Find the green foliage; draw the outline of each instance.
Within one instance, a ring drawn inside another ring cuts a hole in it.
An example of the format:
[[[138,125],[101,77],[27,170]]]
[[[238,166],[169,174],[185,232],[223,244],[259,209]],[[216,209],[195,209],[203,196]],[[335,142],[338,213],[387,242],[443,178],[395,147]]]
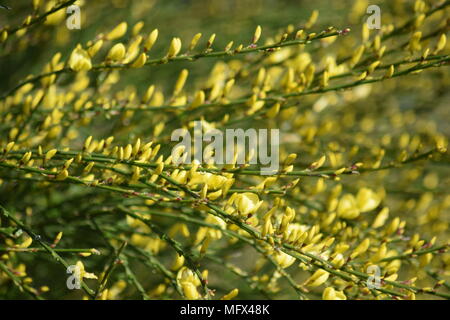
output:
[[[200,1],[43,1],[35,0],[0,11],[0,56],[0,298],[71,299],[382,299],[449,298],[450,255],[448,249],[450,209],[448,138],[449,134],[449,45],[447,41],[450,1],[378,1],[383,13],[381,30],[368,30],[367,0],[334,2],[332,8],[329,1],[210,0]],[[265,177],[257,164],[173,164],[171,133],[178,128],[192,129],[194,121],[202,120],[205,129],[250,128],[281,129],[280,172]],[[81,7],[81,30],[68,30],[66,8],[74,4]],[[69,290],[66,282],[70,265],[80,270],[81,290]]]

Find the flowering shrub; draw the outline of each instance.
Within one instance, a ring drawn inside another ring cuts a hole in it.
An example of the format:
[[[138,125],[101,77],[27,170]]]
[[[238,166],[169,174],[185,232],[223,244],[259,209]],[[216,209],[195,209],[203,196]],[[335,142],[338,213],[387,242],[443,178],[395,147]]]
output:
[[[381,299],[450,298],[448,236],[450,206],[447,141],[449,134],[449,46],[447,42],[450,1],[427,0],[407,1],[380,1],[383,22],[379,29],[369,29],[366,0],[356,0],[347,8],[324,8],[321,12],[333,12],[333,17],[320,18],[318,9],[309,11],[309,17],[296,17],[281,7],[296,8],[290,1],[241,1],[258,13],[257,24],[221,34],[220,12],[237,16],[224,24],[231,27],[246,17],[238,3],[235,12],[222,1],[206,1],[204,6],[186,1],[173,8],[166,1],[34,1],[1,11],[0,158],[0,298],[181,299]],[[244,163],[191,162],[174,164],[174,157],[183,157],[185,149],[173,151],[172,131],[181,128],[191,131],[196,120],[202,123],[204,134],[212,130],[263,128],[280,130],[279,171],[262,175],[260,164],[249,163],[255,150],[247,150]],[[201,30],[192,30],[188,22],[203,20],[213,20]],[[78,19],[66,14],[81,15],[79,30],[67,28]],[[165,28],[183,33],[170,36]]]

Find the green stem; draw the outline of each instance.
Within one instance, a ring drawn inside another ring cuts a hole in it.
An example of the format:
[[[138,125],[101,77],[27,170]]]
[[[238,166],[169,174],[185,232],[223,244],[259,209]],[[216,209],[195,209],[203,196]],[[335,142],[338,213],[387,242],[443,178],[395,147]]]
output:
[[[24,225],[21,221],[17,219],[8,212],[5,208],[0,205],[0,212],[4,217],[13,222],[27,233],[32,239],[40,244],[55,260],[57,262],[64,266],[66,270],[71,265],[63,259],[53,248],[45,243],[38,234],[34,233],[31,229]],[[91,298],[95,298],[94,291],[88,287],[86,283],[80,278],[80,284],[83,289]]]

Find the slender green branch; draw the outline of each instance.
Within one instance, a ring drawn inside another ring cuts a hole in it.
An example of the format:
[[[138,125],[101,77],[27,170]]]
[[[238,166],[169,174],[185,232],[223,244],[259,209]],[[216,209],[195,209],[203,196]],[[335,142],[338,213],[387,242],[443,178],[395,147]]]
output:
[[[21,279],[12,272],[9,269],[1,260],[0,263],[0,268],[13,282],[19,289],[19,290],[28,294],[33,298],[37,300],[43,300],[43,299],[38,293],[35,289],[23,283]]]
[[[111,261],[107,269],[102,277],[102,279],[95,293],[96,298],[97,297],[103,292],[106,287],[108,281],[118,263],[123,250],[126,246],[128,242],[124,241],[116,252],[113,253],[113,256]]]
[[[44,242],[41,238],[41,236],[35,233],[29,228],[23,224],[20,220],[17,219],[13,216],[4,208],[0,204],[0,212],[4,217],[13,222],[28,234],[32,239],[40,244],[55,260],[57,262],[63,266],[67,269],[70,265],[66,261],[66,260],[61,257],[53,248]],[[85,282],[80,278],[80,283],[82,288],[91,298],[95,298],[93,290],[89,288]]]
[[[24,24],[13,28],[9,28],[3,29],[7,31],[9,35],[11,35],[21,30],[29,28],[34,25],[38,23],[46,20],[48,16],[75,3],[77,1],[75,0],[69,0],[65,2],[64,2],[41,15],[31,19],[30,23]]]
[[[381,260],[381,262],[386,262],[396,260],[402,260],[412,258],[423,255],[429,253],[441,252],[445,252],[449,247],[449,245],[443,245],[441,246],[433,247],[426,249],[411,252],[411,253],[401,255],[393,256],[388,257]]]
[[[118,209],[127,215],[142,222],[151,228],[151,230],[157,234],[160,239],[166,241],[177,253],[185,258],[188,266],[197,276],[199,278],[207,298],[210,299],[210,291],[207,284],[198,268],[196,259],[195,255],[191,252],[185,250],[179,242],[171,238],[165,233],[156,225],[152,222],[147,219],[143,218],[127,208],[123,206],[118,206]]]
[[[310,39],[284,41],[284,42],[260,46],[250,46],[239,51],[226,51],[206,52],[188,55],[188,54],[178,56],[170,58],[165,57],[157,59],[150,60],[146,62],[146,66],[152,66],[167,63],[173,61],[195,61],[201,58],[215,58],[259,52],[270,52],[278,48],[289,46],[300,45],[309,43],[312,41],[335,36],[341,33],[336,31],[337,32],[322,33]],[[0,101],[5,99],[27,84],[33,84],[44,78],[55,75],[56,76],[66,73],[73,73],[74,71],[67,67],[57,70],[44,73],[27,79],[18,84],[10,90],[4,95],[0,97]],[[119,64],[112,65],[104,64],[100,64],[92,67],[91,71],[100,71],[122,69],[127,69],[131,67],[129,65]]]
[[[0,252],[22,252],[29,253],[44,252],[48,251],[44,248],[24,248],[4,247],[0,247]],[[54,248],[52,249],[56,252],[81,254],[80,253],[92,254],[93,252],[97,253],[97,249],[92,249],[62,248]]]

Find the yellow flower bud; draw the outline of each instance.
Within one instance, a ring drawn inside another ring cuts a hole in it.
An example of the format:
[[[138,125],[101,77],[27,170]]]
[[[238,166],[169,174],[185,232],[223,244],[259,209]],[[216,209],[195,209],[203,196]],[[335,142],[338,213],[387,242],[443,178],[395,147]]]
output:
[[[86,139],[84,143],[84,148],[83,146],[84,150],[90,149],[89,148],[90,146],[93,138],[94,137],[90,136],[87,138]]]
[[[65,180],[69,175],[68,170],[65,169],[63,170],[56,176],[56,180],[61,181]]]
[[[200,33],[196,33],[198,34],[195,34],[191,41],[190,45],[189,46],[189,51],[195,50],[194,49],[196,46],[198,42],[202,36],[202,34]]]
[[[19,245],[18,244],[18,248],[24,249],[29,247],[32,244],[33,240],[31,237],[27,237],[26,240]]]
[[[104,42],[103,40],[98,40],[91,46],[86,50],[91,58],[95,56],[102,47]]]
[[[183,88],[187,79],[189,73],[187,69],[183,69],[180,74],[177,80],[174,90],[173,95],[175,96],[179,94]]]
[[[412,36],[409,43],[409,48],[411,52],[413,52],[421,50],[422,46],[421,47],[420,41],[422,37],[422,32],[420,31],[416,31]]]
[[[107,34],[105,38],[108,40],[114,40],[119,38],[125,35],[128,26],[126,22],[122,22],[111,31]]]
[[[145,51],[150,51],[156,41],[158,37],[158,29],[154,29],[149,35],[144,43],[144,47]]]
[[[6,41],[8,37],[8,33],[7,30],[3,30],[0,34],[0,43],[2,43]]]
[[[266,114],[269,119],[271,119],[275,118],[278,114],[281,108],[281,104],[279,103],[277,103],[273,105]]]
[[[296,33],[295,39],[301,39],[302,35],[303,37],[304,31],[305,30],[300,29],[302,30],[298,30]]]
[[[76,47],[78,48],[74,49],[69,59],[69,67],[73,70],[77,72],[82,71],[87,71],[91,69],[92,67],[90,56],[87,52],[80,47]]]
[[[374,62],[369,66],[367,71],[368,71],[369,74],[373,73],[375,70],[381,63],[380,61],[376,61]]]
[[[225,46],[224,51],[228,52],[229,51],[230,51],[234,43],[235,42],[231,41]]]
[[[296,259],[293,257],[281,251],[274,255],[274,257],[275,261],[279,264],[281,268],[287,268],[292,265],[295,261]]]
[[[55,245],[59,243],[63,235],[63,232],[59,232],[55,238],[53,242],[54,245],[55,243]]]
[[[160,162],[160,164],[159,162],[154,172],[156,175],[160,175],[162,172],[164,168],[164,162]]]
[[[132,154],[132,152],[133,148],[132,148],[131,144],[129,144],[125,147],[124,152],[123,159],[125,160],[129,160]]]
[[[365,71],[362,73],[356,78],[358,81],[362,81],[366,79],[368,75],[368,73],[369,72]]]
[[[217,34],[212,34],[209,39],[207,43],[207,49],[211,48],[211,47],[214,42],[216,35]]]
[[[354,196],[350,194],[345,194],[339,201],[337,209],[338,216],[343,218],[346,219],[353,219],[357,218],[360,214],[360,212],[357,206],[356,200]]]
[[[138,35],[144,26],[144,22],[142,21],[140,21],[134,25],[132,31],[132,35],[134,36]]]
[[[150,85],[147,89],[143,97],[142,98],[142,103],[148,103],[152,97],[155,90],[155,86],[154,85]]]
[[[321,167],[322,167],[326,160],[326,156],[322,156],[318,161],[312,163],[309,168],[312,170],[319,169]]]
[[[53,150],[49,150],[46,154],[45,157],[45,161],[49,161],[57,152],[57,149],[51,149]]]
[[[426,17],[426,15],[422,13],[423,14],[418,15],[415,20],[414,23],[414,28],[416,29],[420,28],[423,24]]]
[[[32,154],[32,152],[26,152],[21,159],[20,162],[25,165],[28,163],[31,158]]]
[[[184,294],[188,300],[196,300],[200,298],[200,294],[198,292],[196,287],[193,283],[186,281],[185,281],[181,283],[181,286]]]
[[[422,255],[421,255],[419,259],[420,267],[420,268],[424,268],[426,266],[430,263],[433,257],[433,254],[431,253],[427,253]]]
[[[9,153],[11,151],[15,144],[15,142],[9,142],[4,149],[4,153]]]
[[[173,38],[171,42],[169,50],[167,56],[168,58],[172,58],[174,57],[180,52],[182,44],[180,39],[178,38]]]
[[[239,293],[239,291],[236,287],[236,289],[234,289],[227,294],[220,299],[222,300],[231,300],[236,297]]]
[[[332,263],[334,267],[339,268],[343,266],[345,262],[344,256],[340,253],[338,253],[333,259],[331,262]]]
[[[130,65],[133,68],[140,68],[144,66],[147,60],[147,55],[145,53],[141,53],[137,59]]]
[[[84,175],[85,174],[88,174],[91,170],[93,167],[95,163],[94,162],[90,162],[83,170]]]
[[[366,46],[362,45],[358,47],[354,52],[351,59],[351,65],[354,66],[359,62],[364,52]]]
[[[237,195],[234,201],[235,202],[240,213],[240,214],[245,216],[253,213],[256,212],[259,207],[262,203],[262,201],[259,201],[259,198],[257,194],[246,192],[247,193],[242,193]]]
[[[126,53],[126,49],[124,45],[122,43],[118,43],[111,48],[107,56],[107,60],[118,62],[125,58]]]
[[[324,71],[322,79],[322,87],[327,87],[329,83],[329,73],[328,71]]]
[[[397,216],[391,223],[386,230],[386,235],[389,235],[397,231],[400,223],[400,220]]]
[[[436,54],[443,50],[445,48],[447,41],[447,39],[446,34],[442,34],[440,37],[435,49],[434,54]]]
[[[359,244],[351,254],[350,257],[353,259],[367,251],[370,245],[370,240],[367,238],[366,238]]]
[[[226,96],[229,94],[233,87],[235,83],[235,79],[231,79],[227,81],[224,87],[223,91],[223,95]]]
[[[383,243],[379,248],[375,255],[371,257],[370,261],[373,263],[376,263],[385,258],[387,253],[387,247],[385,243]]]
[[[309,29],[310,28],[315,24],[319,16],[319,12],[318,10],[314,10],[311,15],[308,21],[305,25],[305,28]]]
[[[390,78],[394,75],[395,69],[395,68],[392,64],[388,69],[384,77],[386,78]]]
[[[297,157],[297,154],[293,153],[289,154],[284,163],[285,167],[287,165],[289,165],[293,164]]]
[[[384,225],[386,221],[389,216],[389,208],[385,207],[378,213],[378,214],[374,221],[372,225],[372,228],[378,228]]]
[[[366,188],[363,188],[358,191],[356,198],[357,206],[360,212],[364,213],[365,212],[371,211],[377,207],[380,203],[381,199],[375,192],[370,189]]]
[[[171,268],[171,270],[176,271],[180,269],[184,264],[185,260],[185,257],[183,255],[179,255],[177,254],[176,258]]]
[[[318,269],[311,277],[306,280],[305,285],[307,285],[311,287],[316,287],[321,285],[325,283],[328,280],[330,273],[322,269]]]
[[[324,300],[345,300],[347,299],[345,295],[342,291],[337,291],[333,288],[332,287],[328,287],[323,291],[322,298]]]
[[[253,44],[256,44],[260,38],[262,31],[262,30],[261,26],[258,25],[255,31],[252,41]]]

